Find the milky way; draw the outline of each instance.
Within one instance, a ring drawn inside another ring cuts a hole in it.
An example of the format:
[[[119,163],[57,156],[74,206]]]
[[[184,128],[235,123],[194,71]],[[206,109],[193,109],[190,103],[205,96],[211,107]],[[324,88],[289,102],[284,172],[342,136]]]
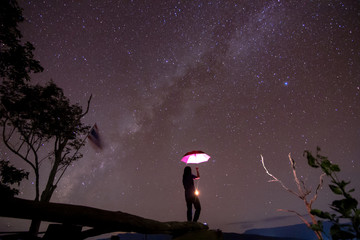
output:
[[[35,55],[45,70],[32,76],[33,83],[45,83],[51,79],[61,87],[73,103],[80,103],[85,109],[88,97],[93,95],[89,113],[82,120],[90,126],[96,122],[105,145],[104,151],[98,152],[88,144],[81,150],[85,156],[71,167],[60,182],[51,201],[91,206],[111,210],[117,210],[161,221],[186,221],[186,207],[181,179],[184,165],[180,160],[184,153],[193,150],[202,150],[211,156],[209,162],[199,165],[201,178],[197,183],[201,193],[200,200],[202,205],[201,222],[207,222],[211,228],[226,231],[241,232],[249,228],[301,223],[298,218],[289,213],[277,212],[277,208],[292,209],[305,215],[306,211],[301,200],[283,190],[279,184],[270,182],[260,162],[260,153],[264,156],[268,169],[290,187],[294,186],[287,156],[290,151],[297,164],[299,176],[311,186],[316,187],[320,172],[309,168],[302,154],[305,149],[313,151],[320,145],[323,154],[342,168],[340,177],[351,181],[356,190],[354,194],[359,200],[360,164],[360,1],[114,1],[85,1],[20,1],[26,20],[20,27],[25,40],[32,42],[36,48]],[[325,209],[334,197],[325,185],[313,207]],[[30,181],[23,183],[20,197],[34,199],[34,188]],[[20,229],[16,221],[0,219],[1,230]],[[1,153],[7,151],[1,144]]]

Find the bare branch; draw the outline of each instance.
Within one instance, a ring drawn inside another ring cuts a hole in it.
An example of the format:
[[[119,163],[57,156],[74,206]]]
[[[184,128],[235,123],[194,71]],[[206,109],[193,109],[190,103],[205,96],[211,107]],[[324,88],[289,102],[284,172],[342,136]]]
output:
[[[303,199],[308,195],[312,192],[311,191],[307,189],[303,183],[301,186],[299,178],[298,179],[295,166],[295,162],[291,157],[291,153],[288,154],[288,155],[290,163],[291,163],[292,170],[294,178],[295,181],[298,189],[299,194],[298,196],[302,199]]]
[[[11,131],[10,129],[10,131],[8,135],[8,139],[7,137],[6,141],[9,141],[15,131],[16,128],[14,126]],[[3,136],[5,137],[6,134],[5,133],[7,122],[9,119],[7,119],[4,121],[3,130]]]
[[[89,110],[90,104],[92,97],[92,93],[89,98],[87,103],[87,107],[84,113],[80,115],[80,118],[84,117],[88,112]]]
[[[69,165],[67,164],[65,165],[59,165],[61,166],[57,169],[57,173],[61,171]]]
[[[317,224],[318,223],[314,215],[312,215],[311,211],[311,207],[312,203],[316,200],[318,193],[318,191],[321,187],[323,182],[323,178],[324,174],[323,173],[320,177],[320,182],[318,186],[317,187],[316,192],[314,196],[310,202],[308,202],[306,198],[311,192],[311,191],[307,189],[304,182],[298,178],[296,171],[295,162],[291,157],[291,156],[290,152],[288,156],[289,157],[294,179],[298,189],[299,193],[296,193],[291,190],[285,186],[282,182],[270,173],[269,172],[265,166],[263,157],[261,154],[261,159],[263,167],[268,175],[272,178],[271,182],[279,182],[285,190],[297,196],[304,201],[307,211],[309,214],[311,218],[313,224]],[[289,210],[279,209],[277,210],[280,211],[295,213],[309,228],[311,228],[311,224],[301,215],[297,212],[293,210]],[[320,231],[314,230],[313,230],[316,235],[318,239],[323,239]]]
[[[27,160],[30,153],[31,149],[27,143],[26,147],[27,148],[26,151],[24,158],[25,157]],[[25,140],[22,142],[25,143]]]
[[[41,159],[39,160],[39,164],[41,164],[44,160],[48,158],[55,153],[53,151],[49,153]]]
[[[36,149],[35,147],[36,151],[36,152],[40,149],[43,143],[43,142],[39,137],[34,143],[35,146],[35,142],[39,141],[38,142]]]
[[[323,173],[320,176],[319,184],[318,185],[316,189],[315,193],[313,197],[310,201],[310,207],[312,206],[313,202],[317,199],[318,195],[318,191],[322,188],[323,182],[323,177],[327,174]]]
[[[284,185],[282,181],[277,178],[269,172],[264,163],[264,160],[262,154],[261,156],[260,154],[261,158],[262,165],[266,172],[266,173],[273,179],[268,181],[271,182],[279,182],[284,189],[289,192],[297,196],[298,197],[300,197],[297,193],[293,191]]]
[[[307,189],[305,184],[303,180],[300,179],[300,182],[303,189]],[[311,191],[312,190],[308,190],[310,194]]]
[[[17,150],[19,152],[23,146],[25,142],[23,139]]]
[[[35,170],[35,165],[24,156],[18,151],[11,146],[8,141],[11,138],[6,139],[5,128],[6,130],[6,125],[3,125],[3,129],[2,134],[3,141],[7,148],[13,153],[18,156],[27,163]],[[6,124],[6,121],[5,122]]]

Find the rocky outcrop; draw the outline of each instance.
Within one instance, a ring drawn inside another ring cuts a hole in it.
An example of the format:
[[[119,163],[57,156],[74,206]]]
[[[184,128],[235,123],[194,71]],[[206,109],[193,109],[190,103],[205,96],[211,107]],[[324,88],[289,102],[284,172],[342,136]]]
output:
[[[85,206],[56,203],[46,203],[16,198],[0,199],[0,216],[5,217],[28,219],[37,219],[50,222],[59,223],[67,226],[71,226],[90,227],[91,229],[81,232],[81,240],[87,237],[99,235],[105,233],[120,231],[125,232],[133,232],[149,234],[169,234],[175,237],[181,236],[189,232],[203,230],[208,230],[208,226],[199,223],[189,222],[161,222],[133,215],[119,211],[109,211]]]

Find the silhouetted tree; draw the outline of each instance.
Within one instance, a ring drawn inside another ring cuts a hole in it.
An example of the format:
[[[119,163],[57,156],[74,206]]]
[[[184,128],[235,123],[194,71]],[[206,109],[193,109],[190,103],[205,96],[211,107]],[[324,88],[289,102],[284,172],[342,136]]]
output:
[[[49,202],[56,187],[64,172],[71,163],[82,157],[81,153],[78,151],[84,143],[81,138],[87,134],[90,127],[81,122],[82,117],[88,112],[91,99],[90,95],[85,112],[79,104],[71,104],[68,98],[64,96],[63,90],[51,81],[44,86],[30,84],[30,73],[42,72],[42,67],[33,57],[34,47],[29,43],[21,44],[22,35],[17,28],[18,24],[23,21],[22,12],[15,0],[1,0],[0,5],[1,12],[0,37],[0,75],[1,79],[0,92],[0,117],[1,137],[6,147],[16,156],[28,164],[35,175],[35,201]],[[51,166],[45,187],[40,196],[39,182],[41,162],[48,158]],[[32,221],[31,232],[37,233],[39,226],[39,220]]]
[[[320,174],[320,181],[318,185],[314,194],[311,199],[308,199],[311,193],[310,189],[306,187],[305,183],[297,177],[296,166],[294,161],[290,154],[288,155],[290,164],[295,182],[297,187],[297,191],[294,191],[286,186],[283,182],[269,172],[265,165],[264,160],[261,154],[261,159],[262,165],[268,175],[272,178],[269,182],[277,182],[281,184],[282,188],[294,195],[303,201],[305,205],[306,210],[309,214],[311,218],[311,223],[304,218],[301,214],[293,210],[278,209],[278,211],[284,211],[293,213],[297,215],[306,225],[308,227],[313,230],[316,235],[318,239],[322,239],[321,229],[312,228],[312,225],[317,225],[318,221],[315,216],[311,211],[312,205],[317,198],[319,189],[322,187],[324,174]]]
[[[1,98],[1,104],[0,108],[1,116],[0,124],[2,128],[2,138],[5,145],[11,152],[24,161],[31,167],[35,175],[35,201],[49,202],[56,187],[55,177],[60,175],[71,163],[82,157],[82,154],[78,151],[84,143],[81,138],[88,133],[89,127],[85,125],[81,122],[81,118],[88,112],[91,96],[89,99],[86,111],[84,113],[80,105],[71,105],[69,99],[64,96],[62,88],[57,87],[52,81],[45,86],[25,84],[19,85],[15,88],[6,87],[3,85],[0,86]],[[51,168],[45,188],[40,196],[39,182],[40,178],[40,162],[47,158],[50,160]],[[58,177],[57,182],[61,179]]]

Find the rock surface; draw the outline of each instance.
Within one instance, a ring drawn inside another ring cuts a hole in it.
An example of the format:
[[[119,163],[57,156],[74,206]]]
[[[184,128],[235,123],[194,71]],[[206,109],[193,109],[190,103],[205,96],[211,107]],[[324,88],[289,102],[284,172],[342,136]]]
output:
[[[169,234],[173,236],[180,236],[193,231],[204,231],[208,230],[208,226],[200,223],[188,222],[161,222],[133,215],[119,211],[110,211],[84,206],[67,204],[39,202],[17,198],[0,199],[0,216],[25,219],[31,219],[36,218],[40,220],[67,225],[81,226],[91,227],[91,229],[82,232],[82,238],[99,235],[105,233],[120,231],[125,232],[133,232],[149,234]]]

